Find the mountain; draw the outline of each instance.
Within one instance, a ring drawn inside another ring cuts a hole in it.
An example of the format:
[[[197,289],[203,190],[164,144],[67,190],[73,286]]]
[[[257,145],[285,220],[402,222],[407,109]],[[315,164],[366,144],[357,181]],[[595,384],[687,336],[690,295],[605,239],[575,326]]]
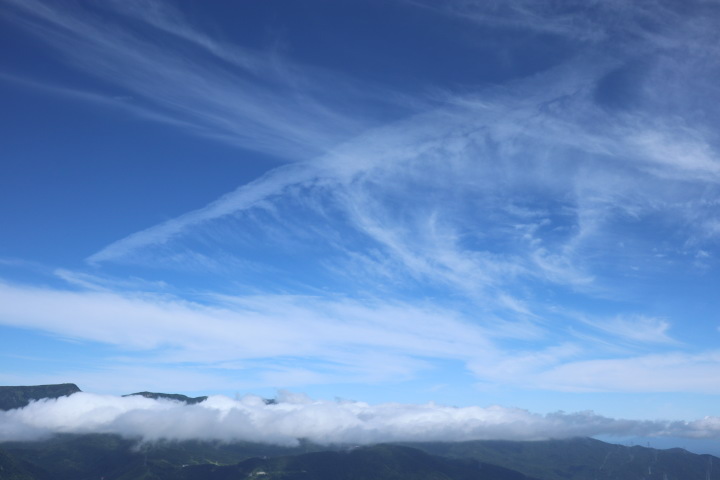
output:
[[[146,398],[159,399],[169,399],[179,401],[188,404],[195,404],[207,400],[208,396],[190,397],[180,394],[170,394],[144,391],[125,395],[122,397],[137,396],[142,396]],[[269,399],[265,398],[263,400],[265,404],[269,405],[278,403],[275,399]]]
[[[124,395],[122,397],[137,396],[142,396],[146,398],[157,399],[167,399],[179,401],[188,404],[195,404],[204,401],[209,397],[205,396],[195,397],[190,397],[180,394],[173,394],[150,392],[145,391]]]
[[[4,452],[0,451],[0,479],[5,480],[35,480],[35,476],[25,468],[23,464],[12,456]]]
[[[508,441],[484,441],[439,443],[385,444],[356,448],[326,447],[306,442],[297,447],[283,447],[248,442],[226,443],[200,442],[162,442],[147,444],[108,434],[72,435],[64,434],[44,441],[0,443],[0,480],[89,480],[103,477],[107,480],[277,480],[485,480],[720,480],[720,459],[709,455],[696,455],[681,449],[659,450],[637,446],[629,447],[611,444],[588,438],[526,442]]]
[[[0,386],[0,410],[9,410],[24,407],[28,405],[30,401],[48,398],[58,398],[82,391],[74,383],[67,383],[65,384],[38,385],[32,386]],[[190,397],[180,394],[174,394],[151,392],[144,391],[125,395],[124,397],[137,395],[153,399],[167,399],[179,401],[188,404],[195,404],[207,400],[208,396]]]
[[[221,480],[238,479],[261,480],[531,480],[537,480],[510,469],[472,460],[454,459],[431,455],[415,448],[396,445],[379,445],[339,451],[321,451],[300,454],[297,447],[292,455],[289,448],[282,453],[274,447],[252,444],[238,445],[235,451],[243,460],[220,464],[201,456],[222,445],[207,444],[201,445],[196,442],[190,445],[175,444],[139,446],[134,442],[112,435],[63,435],[44,442],[19,442],[0,444],[0,461],[5,459],[8,466],[28,466],[17,470],[0,471],[0,480],[77,480],[103,478],[107,480]],[[249,457],[244,456],[252,450],[277,454]],[[190,453],[194,447],[201,447],[199,452]]]
[[[664,450],[635,446],[630,447],[607,443],[589,438],[575,438],[560,440],[536,441],[480,441],[437,443],[413,443],[407,444],[431,454],[452,458],[469,458],[515,469],[528,475],[548,480],[637,480],[684,480],[689,479],[720,480],[720,463],[715,456],[694,454],[679,448]]]
[[[112,434],[58,434],[48,440],[0,442],[0,452],[8,462],[25,467],[31,466],[34,473],[31,480],[57,480],[98,479],[104,476],[106,480],[120,479],[129,480],[139,479],[152,472],[152,478],[174,478],[170,474],[185,467],[193,465],[233,465],[251,458],[271,458],[304,454],[308,452],[327,450],[327,448],[303,442],[299,447],[284,447],[265,444],[245,442],[223,443],[197,441],[140,443],[137,439],[128,439]],[[0,469],[0,480],[6,479]]]
[[[28,405],[30,401],[48,398],[57,398],[70,395],[81,391],[74,383],[67,383],[65,384],[44,385],[30,386],[0,386],[0,410],[9,410],[17,408],[21,408]]]
[[[137,442],[123,438],[117,435],[88,434],[86,435],[58,435],[48,440],[23,442],[10,442],[0,443],[0,452],[14,460],[16,464],[24,465],[26,471],[32,472],[31,480],[64,480],[97,479],[104,477],[108,479],[117,478],[132,464],[142,464],[142,456],[136,450]],[[0,480],[5,480],[4,476],[0,475]]]
[[[628,447],[586,438],[539,441],[499,441],[431,442],[388,444],[351,448],[344,446],[321,446],[304,440],[295,448],[248,442],[227,443],[196,441],[146,443],[112,434],[59,434],[49,439],[29,442],[0,442],[0,480],[191,480],[531,480],[720,480],[720,459],[709,455],[697,455],[682,449],[661,450],[636,446]],[[23,407],[33,400],[71,395],[81,390],[74,384],[22,387],[0,387],[0,408],[6,410]],[[208,398],[149,392],[133,393],[150,398],[167,398],[191,404],[201,402]]]
[[[231,466],[197,465],[183,468],[176,477],[171,478],[181,480],[221,480],[233,478],[268,480],[449,480],[536,480],[512,470],[471,460],[456,460],[430,455],[417,449],[396,445],[387,444],[353,449],[348,451],[329,451],[263,459],[257,458],[249,459]]]

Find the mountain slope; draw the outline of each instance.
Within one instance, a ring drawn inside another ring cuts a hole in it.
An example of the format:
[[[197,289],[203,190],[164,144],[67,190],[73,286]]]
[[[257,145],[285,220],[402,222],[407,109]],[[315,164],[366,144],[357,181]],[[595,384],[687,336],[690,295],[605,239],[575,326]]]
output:
[[[146,398],[157,399],[167,399],[179,401],[190,405],[193,404],[199,403],[206,400],[209,397],[205,396],[195,397],[189,397],[185,395],[179,394],[169,394],[165,393],[149,392],[145,391],[124,395],[122,397],[137,396],[142,396]]]
[[[249,442],[220,443],[196,441],[143,443],[111,434],[62,434],[39,442],[0,442],[0,480],[89,480],[103,477],[107,480],[219,480],[240,478],[247,480],[295,479],[300,480],[468,480],[472,479],[521,480],[528,478],[547,480],[684,480],[692,479],[720,480],[720,459],[709,455],[696,455],[681,449],[659,450],[637,446],[629,447],[607,443],[588,438],[526,442],[510,441],[481,441],[434,443],[407,443],[403,445],[379,445],[348,450],[340,446],[323,447],[303,440],[298,447],[285,447]],[[69,395],[81,391],[75,384],[0,387],[0,409],[9,410],[26,406],[30,401]],[[141,392],[131,395],[178,400],[188,404],[200,402],[207,398],[149,392]]]
[[[88,434],[86,435],[59,435],[45,441],[0,443],[0,451],[12,456],[16,461],[32,467],[33,480],[65,480],[111,478],[117,473],[124,471],[130,465],[142,463],[143,457],[136,449],[136,442],[122,438],[116,435],[100,434]]]
[[[26,469],[22,462],[7,453],[0,451],[0,479],[5,480],[36,480],[37,477],[32,473]]]
[[[24,407],[28,405],[30,401],[48,398],[57,398],[70,395],[81,391],[75,384],[69,383],[64,384],[45,385],[27,386],[0,386],[0,410],[9,410]]]
[[[298,447],[283,447],[245,442],[227,444],[207,442],[164,442],[144,444],[114,435],[59,435],[43,442],[0,442],[0,480],[94,480],[103,477],[107,480],[221,480],[232,479],[255,480],[517,480],[533,479],[546,480],[720,480],[720,459],[707,455],[696,455],[681,449],[659,450],[637,446],[627,447],[585,438],[531,442],[489,441],[379,445],[349,449],[323,447],[305,442]]]
[[[108,480],[215,480],[238,479],[261,480],[518,480],[535,480],[506,468],[471,460],[450,459],[431,455],[416,449],[394,445],[380,445],[343,451],[327,451],[247,458],[238,463],[221,465],[207,461],[195,464],[176,463],[183,455],[171,455],[174,445],[183,451],[179,444],[167,444],[158,449],[152,445],[140,445],[113,435],[64,435],[45,442],[25,442],[0,445],[1,460],[7,458],[7,466],[30,465],[30,469],[7,470],[14,476],[4,476],[0,471],[0,480],[76,480],[104,478]],[[205,451],[223,446],[204,444]],[[278,451],[267,447],[268,452]],[[255,450],[263,450],[256,445]]]
[[[173,480],[222,480],[234,478],[243,478],[259,480],[460,480],[534,480],[524,475],[505,468],[469,460],[454,460],[431,455],[416,449],[394,445],[378,445],[371,447],[364,447],[342,452],[319,452],[300,455],[262,459],[250,459],[233,466],[218,466],[204,465],[183,468]]]
[[[629,447],[607,443],[589,438],[574,438],[576,439],[523,442],[511,441],[484,441],[433,443],[415,443],[407,444],[432,454],[453,458],[470,458],[503,466],[546,480],[637,480],[684,480],[695,478],[706,480],[720,480],[720,463],[717,458],[710,455],[696,455],[681,449],[661,450],[637,446]]]

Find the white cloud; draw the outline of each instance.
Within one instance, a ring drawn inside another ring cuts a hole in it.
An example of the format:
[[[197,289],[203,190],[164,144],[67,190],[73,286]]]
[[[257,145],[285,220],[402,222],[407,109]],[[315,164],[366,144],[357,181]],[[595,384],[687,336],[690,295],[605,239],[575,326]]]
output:
[[[431,304],[410,305],[406,303],[280,295],[215,298],[212,304],[193,303],[169,296],[101,291],[70,291],[0,284],[0,324],[27,329],[32,329],[83,342],[98,342],[116,347],[113,359],[91,371],[62,372],[63,378],[84,378],[97,389],[109,386],[101,378],[119,377],[130,391],[133,377],[152,389],[152,378],[164,377],[168,386],[183,385],[170,371],[171,366],[182,365],[196,387],[220,388],[224,378],[232,378],[238,389],[355,383],[365,384],[407,380],[433,370],[444,361],[463,362],[478,380],[501,386],[554,391],[675,392],[720,393],[720,355],[712,350],[691,354],[675,350],[649,355],[637,355],[630,351],[618,351],[611,345],[601,349],[591,341],[554,344],[547,339],[551,332],[544,328],[529,336],[526,330],[537,325],[477,318]],[[673,348],[678,345],[664,341],[664,325],[654,320],[641,320],[637,332],[631,332],[635,324],[617,323],[610,332],[630,340],[659,342]]]
[[[317,401],[300,394],[282,393],[277,404],[266,405],[261,398],[249,395],[236,400],[221,396],[212,396],[202,403],[191,405],[169,400],[154,400],[141,397],[118,397],[77,392],[69,397],[37,401],[21,409],[0,412],[0,441],[15,440],[29,440],[57,433],[114,433],[146,441],[167,440],[197,440],[248,441],[293,445],[301,438],[322,444],[361,444],[398,441],[459,441],[479,439],[532,440],[594,435],[629,436],[633,435],[714,438],[720,437],[720,418],[710,417],[691,422],[638,421],[608,418],[590,412],[539,414],[520,409],[495,406],[485,407],[450,407],[431,403],[420,405],[392,403],[374,405],[352,401]]]
[[[706,394],[720,394],[720,351],[707,351],[693,354],[673,352],[616,358],[585,360],[563,363],[538,373],[533,379],[535,385],[554,390],[597,392],[605,391],[642,392],[692,392]]]
[[[672,344],[677,342],[671,337],[667,333],[670,327],[670,323],[664,319],[648,317],[641,315],[631,315],[627,316],[618,316],[613,318],[593,320],[583,319],[584,322],[599,330],[628,341],[647,343]]]
[[[164,363],[193,362],[208,366],[223,362],[245,360],[263,360],[262,369],[269,381],[284,370],[283,359],[300,358],[311,364],[313,360],[328,362],[335,366],[325,367],[330,379],[337,381],[373,381],[410,375],[426,366],[422,361],[411,360],[416,357],[460,359],[490,354],[494,349],[490,341],[491,334],[451,311],[435,307],[373,301],[361,302],[342,298],[330,299],[284,295],[245,297],[222,297],[212,306],[188,302],[171,297],[142,294],[120,294],[103,291],[68,291],[0,284],[0,324],[35,329],[68,338],[114,345],[128,351],[145,351],[154,353],[153,357],[144,360]]]

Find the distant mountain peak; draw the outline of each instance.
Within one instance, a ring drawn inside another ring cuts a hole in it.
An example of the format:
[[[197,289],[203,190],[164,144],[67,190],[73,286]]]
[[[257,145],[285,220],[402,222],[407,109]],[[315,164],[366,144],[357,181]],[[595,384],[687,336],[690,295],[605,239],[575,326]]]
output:
[[[188,405],[195,404],[205,401],[208,397],[207,396],[189,397],[185,395],[179,394],[173,394],[154,392],[143,391],[125,395],[122,397],[137,396],[141,396],[146,398],[157,399],[168,399],[182,402],[188,404]]]
[[[81,391],[77,385],[73,383],[64,383],[62,384],[41,385],[27,386],[0,386],[0,410],[10,410],[24,407],[28,405],[31,401],[49,398],[58,398],[71,395]]]

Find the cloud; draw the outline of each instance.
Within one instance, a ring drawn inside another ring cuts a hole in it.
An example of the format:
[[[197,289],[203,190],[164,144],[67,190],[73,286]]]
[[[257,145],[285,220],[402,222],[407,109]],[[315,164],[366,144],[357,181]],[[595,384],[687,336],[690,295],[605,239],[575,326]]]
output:
[[[200,404],[188,405],[169,400],[155,400],[142,397],[118,397],[80,392],[64,398],[37,401],[21,409],[0,412],[0,441],[37,439],[56,433],[113,433],[146,441],[171,440],[199,440],[248,441],[296,446],[298,439],[306,439],[321,444],[362,444],[399,441],[458,441],[488,439],[530,440],[599,435],[622,436],[671,436],[697,438],[720,438],[720,418],[708,417],[693,422],[637,421],[602,417],[591,412],[536,414],[520,409],[495,406],[485,407],[451,407],[431,403],[420,405],[392,403],[374,405],[352,401],[326,401],[314,400],[302,394],[281,393],[277,404],[266,405],[260,397],[248,395],[235,400],[222,396],[212,396]]]
[[[573,41],[588,36],[564,64],[551,63],[545,71],[493,88],[484,87],[461,94],[446,92],[433,101],[417,97],[413,105],[445,104],[415,116],[416,108],[402,110],[406,119],[387,124],[387,118],[360,115],[360,106],[381,96],[375,88],[363,89],[339,74],[299,65],[290,60],[210,38],[169,5],[153,2],[114,2],[102,7],[110,26],[101,26],[89,12],[32,1],[11,3],[10,18],[29,31],[42,34],[76,66],[144,99],[132,108],[177,121],[219,139],[229,139],[243,147],[278,153],[301,163],[278,168],[207,205],[112,243],[88,257],[90,263],[116,262],[196,265],[205,269],[213,256],[243,262],[242,231],[252,231],[299,244],[302,228],[292,229],[294,222],[313,225],[317,234],[310,242],[325,243],[336,257],[319,259],[319,264],[343,271],[342,260],[373,279],[373,274],[444,286],[483,303],[537,315],[532,304],[507,289],[507,283],[540,281],[591,291],[600,281],[586,253],[606,244],[592,256],[604,265],[627,214],[642,224],[658,212],[671,222],[683,223],[690,213],[696,220],[687,231],[687,241],[713,237],[713,209],[701,207],[687,184],[716,193],[720,170],[713,133],[696,120],[697,99],[712,86],[701,83],[691,97],[681,80],[699,82],[718,66],[716,61],[696,62],[679,69],[688,40],[697,48],[714,44],[711,26],[690,15],[678,24],[677,12],[667,2],[629,6],[617,1],[547,6],[519,0],[503,6],[472,1],[441,9],[482,24],[493,23],[500,28],[536,28]],[[642,108],[612,109],[598,100],[597,90],[610,75],[629,64],[641,53],[649,58],[637,67],[635,96]],[[126,28],[123,17],[174,40],[158,45],[139,31]],[[531,204],[546,204],[546,216],[532,220],[511,214]],[[641,234],[625,240],[639,250],[647,240]],[[195,240],[200,238],[214,250],[198,253]],[[183,61],[191,44],[197,64]],[[622,42],[624,56],[608,47]],[[355,247],[348,237],[369,239]],[[382,92],[395,100],[397,87]],[[679,72],[671,79],[663,72]]]
[[[302,379],[318,382],[372,382],[409,377],[428,367],[423,359],[435,358],[460,359],[491,354],[494,349],[489,339],[492,335],[480,326],[472,324],[454,312],[436,307],[372,300],[361,302],[344,298],[333,299],[289,295],[226,297],[215,299],[212,305],[190,302],[169,296],[132,293],[122,295],[106,291],[67,291],[33,287],[18,287],[0,283],[0,322],[7,325],[47,332],[66,338],[113,345],[125,352],[151,352],[144,362],[163,364],[189,363],[222,371],[229,362],[246,363],[239,369],[256,373],[255,384],[274,385],[291,385]],[[303,366],[288,368],[302,358]],[[309,375],[298,375],[304,368]]]
[[[201,208],[115,242],[87,258],[96,265],[103,262],[158,263],[198,251],[195,240],[201,239],[212,255],[228,254],[243,260],[247,236],[266,239],[268,248],[307,243],[327,245],[319,264],[343,270],[342,260],[366,274],[354,276],[374,283],[373,273],[446,287],[487,304],[502,296],[506,306],[524,304],[522,310],[533,315],[532,306],[503,287],[513,282],[545,282],[590,291],[603,281],[596,271],[616,263],[618,270],[628,266],[626,261],[609,262],[625,252],[641,262],[647,251],[658,243],[642,231],[669,224],[679,235],[673,255],[689,246],[702,249],[715,234],[711,227],[715,214],[705,199],[717,196],[720,164],[712,136],[674,117],[655,117],[643,112],[607,112],[593,98],[593,85],[612,67],[579,60],[503,89],[488,89],[477,96],[453,97],[447,106],[368,131],[333,148],[332,152],[303,163],[279,168]],[[517,214],[532,205],[543,205],[543,214],[533,219]],[[628,224],[636,225],[628,236]],[[624,250],[614,248],[622,241]]]
[[[77,100],[105,108],[117,110],[147,120],[165,123],[180,128],[193,130],[195,126],[178,118],[158,112],[149,110],[133,102],[131,98],[75,89],[61,86],[44,83],[26,77],[0,72],[0,81],[9,83],[14,86],[60,97],[71,100]]]
[[[590,325],[599,330],[603,331],[621,339],[637,342],[646,343],[660,343],[671,344],[676,342],[666,333],[670,327],[669,321],[662,319],[647,317],[640,315],[633,316],[623,316],[595,321],[584,320]]]
[[[720,360],[720,352],[715,350],[697,353],[669,352],[661,354],[640,355],[627,358],[617,358],[585,360],[564,363],[542,372],[534,379],[537,385],[543,385],[547,388],[571,391],[597,392],[604,391],[647,392],[666,392],[670,391],[693,392],[707,394],[716,394],[720,392],[715,386],[720,379],[718,364]]]
[[[403,0],[410,4],[428,9],[487,27],[516,29],[523,32],[530,31],[537,33],[552,35],[565,39],[592,45],[599,43],[616,40],[625,41],[630,37],[650,37],[658,29],[669,27],[669,20],[678,20],[678,15],[673,4],[667,1],[659,1],[631,4],[616,0],[605,1],[599,0],[569,0],[551,3],[540,3],[529,0],[513,0],[505,2],[487,2],[480,0],[472,0],[447,4],[439,4],[425,0]]]
[[[31,0],[10,0],[6,15],[19,26],[41,36],[78,68],[137,98],[130,109],[222,141],[293,160],[195,210],[113,242],[87,258],[96,277],[65,270],[60,275],[80,289],[68,290],[0,284],[0,321],[8,325],[144,352],[152,362],[254,372],[243,380],[263,386],[408,379],[446,359],[463,363],[479,379],[496,385],[566,391],[660,392],[675,391],[718,393],[718,356],[711,347],[674,342],[668,331],[694,319],[635,313],[656,306],[657,284],[678,285],[700,256],[710,263],[717,255],[720,170],[717,88],[709,79],[718,78],[716,15],[678,14],[670,3],[591,2],[574,13],[539,2],[467,2],[439,8],[484,28],[526,29],[560,37],[570,48],[560,62],[554,56],[531,74],[511,75],[498,84],[443,91],[404,103],[394,94],[404,86],[364,90],[342,75],[299,65],[283,57],[231,45],[204,35],[173,8],[152,2],[121,2],[91,7],[110,14],[102,24],[91,13]],[[175,297],[149,282],[140,287],[98,277],[116,265],[189,271],[201,280]],[[52,86],[53,93],[103,103],[103,96]],[[372,113],[380,101],[385,92],[394,115]],[[221,285],[225,295],[198,292],[197,285]],[[564,303],[578,305],[579,314],[562,314]],[[144,29],[170,37],[154,43]],[[593,335],[612,339],[613,346],[593,341]],[[129,30],[123,19],[144,26]]]
[[[118,391],[103,378],[122,378],[125,385],[141,382],[147,388],[154,388],[152,379],[161,377],[171,389],[185,390],[182,374],[192,381],[192,388],[222,388],[226,378],[239,388],[298,387],[305,385],[364,384],[405,381],[430,373],[448,361],[463,365],[479,380],[501,387],[573,392],[673,392],[720,393],[720,354],[712,349],[689,354],[677,349],[678,344],[665,342],[663,353],[639,354],[632,349],[599,348],[592,340],[554,343],[546,329],[527,323],[478,318],[428,302],[413,304],[377,299],[328,298],[292,295],[210,296],[211,303],[192,302],[167,295],[130,292],[122,294],[106,290],[76,291],[0,284],[0,324],[41,331],[69,340],[114,346],[113,355],[90,369],[62,372],[63,378],[84,379],[96,388]],[[182,373],[172,374],[171,366],[183,365]],[[650,322],[650,335],[662,327]],[[37,381],[52,382],[50,376]],[[646,341],[648,332],[638,334]]]
[[[692,392],[698,394],[717,395],[720,391],[717,386],[720,379],[720,351],[713,349],[692,353],[676,350],[665,350],[661,352],[641,354],[635,351],[613,351],[612,345],[592,350],[591,344],[575,343],[566,343],[547,347],[543,349],[506,351],[494,357],[492,363],[470,360],[467,367],[480,379],[494,385],[516,386],[521,389],[579,393],[602,392],[646,393]]]
[[[189,230],[201,227],[206,223],[217,220],[221,220],[238,212],[254,208],[276,197],[281,196],[291,187],[316,180],[321,173],[309,165],[287,165],[271,171],[255,181],[240,187],[208,205],[200,209],[185,214],[145,230],[133,234],[109,245],[87,258],[90,263],[96,263],[121,258],[147,246],[166,243]]]
[[[289,160],[303,160],[324,152],[339,142],[362,131],[377,121],[367,108],[356,108],[352,116],[345,113],[350,105],[386,106],[386,112],[407,112],[412,103],[369,85],[360,86],[351,79],[336,73],[297,65],[274,52],[251,50],[212,39],[195,29],[181,13],[169,5],[158,2],[107,2],[85,10],[69,2],[56,3],[33,0],[23,1],[10,0],[4,14],[11,24],[32,34],[60,53],[61,58],[81,71],[101,79],[113,87],[113,98],[119,95],[135,98],[125,108],[133,113],[181,127],[187,131],[240,147],[277,155]],[[117,104],[96,93],[34,82],[40,89],[97,103]],[[140,24],[144,29],[128,28],[128,21]],[[156,42],[158,35],[167,41]]]

